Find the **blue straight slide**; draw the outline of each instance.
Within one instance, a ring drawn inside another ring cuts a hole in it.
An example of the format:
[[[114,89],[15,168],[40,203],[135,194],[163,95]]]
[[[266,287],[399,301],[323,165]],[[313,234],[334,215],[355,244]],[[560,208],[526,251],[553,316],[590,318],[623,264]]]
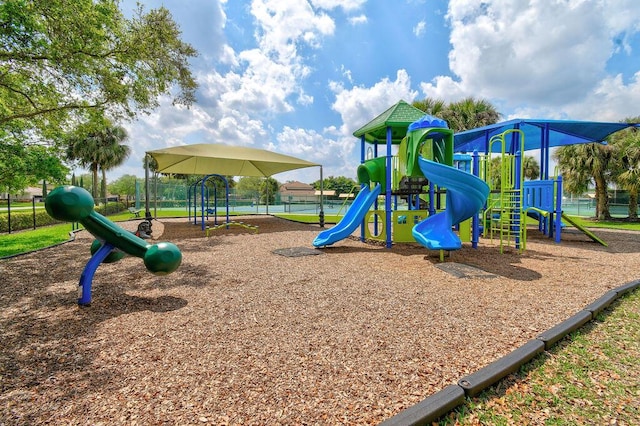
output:
[[[362,223],[365,215],[380,193],[381,191],[381,185],[378,183],[372,190],[367,186],[361,188],[358,194],[342,219],[333,227],[323,231],[314,239],[313,244],[316,247],[330,245],[347,237],[352,234],[357,227]]]
[[[457,224],[471,217],[479,211],[485,203],[490,190],[487,184],[476,176],[456,168],[435,162],[419,157],[418,161],[421,170],[425,177],[442,188],[446,188],[446,209],[443,211],[429,217],[415,225],[412,230],[412,235],[418,243],[432,250],[456,250],[462,248],[461,240],[452,230],[453,225]]]

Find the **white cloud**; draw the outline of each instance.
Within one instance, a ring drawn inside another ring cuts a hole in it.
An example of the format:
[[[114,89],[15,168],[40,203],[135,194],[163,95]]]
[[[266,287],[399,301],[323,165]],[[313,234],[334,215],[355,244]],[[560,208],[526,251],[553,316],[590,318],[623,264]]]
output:
[[[336,139],[326,136],[332,136],[331,129],[325,130],[326,135],[312,130],[285,126],[276,138],[277,143],[269,144],[266,149],[305,159],[323,166],[323,173],[325,177],[332,176],[355,176],[355,169],[353,159],[348,156],[349,150],[345,150],[343,144],[345,140]],[[319,170],[315,168],[307,168],[280,174],[276,178],[281,181],[294,180],[310,183],[319,179]],[[331,159],[330,165],[326,165],[327,159]],[[351,143],[355,143],[352,137]]]
[[[629,36],[640,30],[640,9],[636,3],[629,0],[604,0],[596,2],[581,0],[554,1],[502,0],[489,0],[481,2],[462,0],[450,0],[447,16],[451,26],[449,64],[454,76],[438,76],[429,83],[422,83],[421,88],[427,96],[452,100],[467,96],[491,99],[504,104],[507,108],[543,112],[566,110],[582,116],[593,115],[602,102],[615,103],[612,97],[602,94],[605,90],[616,94],[617,110],[630,108],[638,99],[633,97],[637,90],[635,81],[628,86],[606,72],[607,62],[616,49],[614,39],[621,43],[625,52],[630,51]]]
[[[625,84],[620,74],[602,79],[595,88],[589,93],[587,97],[590,101],[586,103],[573,103],[566,108],[572,116],[590,120],[605,121],[619,121],[622,119],[640,116],[640,70],[627,85]]]
[[[420,37],[425,34],[426,30],[426,23],[423,19],[423,21],[421,21],[413,28],[413,32],[416,37]]]
[[[264,51],[277,53],[278,60],[286,62],[294,60],[296,43],[302,40],[312,46],[318,46],[320,36],[332,35],[336,27],[333,19],[323,12],[316,13],[306,1],[286,2],[278,0],[253,0],[251,4],[251,12],[257,21],[258,27],[256,35],[260,46]]]
[[[349,23],[352,25],[358,25],[367,23],[368,20],[366,15],[360,15],[358,16],[350,17],[349,19]]]
[[[314,7],[330,10],[334,9],[339,7],[346,11],[351,11],[359,9],[368,1],[366,0],[310,0]]]
[[[350,135],[356,130],[397,102],[402,99],[410,103],[416,98],[417,92],[411,89],[411,81],[405,69],[397,70],[396,78],[394,82],[388,78],[384,78],[371,87],[357,86],[347,90],[341,83],[331,81],[330,88],[335,93],[336,99],[331,108],[340,114],[343,124],[341,130],[344,135]]]
[[[313,130],[286,127],[277,135],[277,145],[273,144],[269,149],[306,159],[321,164],[325,163],[324,176],[346,176],[355,178],[357,166],[359,163],[360,143],[351,133],[402,99],[410,103],[417,97],[417,92],[412,90],[409,76],[405,70],[399,70],[396,75],[396,79],[383,78],[371,87],[360,86],[345,88],[341,82],[331,82],[330,87],[336,98],[331,108],[339,113],[342,119],[342,125],[339,129],[334,126],[329,126],[320,133]],[[312,180],[306,179],[299,174],[304,172],[289,173],[285,178],[291,180],[293,175],[298,180],[309,182],[317,179],[314,174]],[[344,73],[348,75],[348,71],[344,69]]]

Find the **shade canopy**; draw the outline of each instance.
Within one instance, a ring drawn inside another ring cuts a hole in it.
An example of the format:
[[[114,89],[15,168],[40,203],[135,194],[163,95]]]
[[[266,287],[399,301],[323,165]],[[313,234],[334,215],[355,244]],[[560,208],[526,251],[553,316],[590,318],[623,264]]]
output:
[[[231,176],[245,176],[268,177],[281,172],[321,165],[290,156],[260,149],[219,144],[192,144],[150,151],[147,153],[157,161],[157,172],[179,174],[197,174],[201,175],[212,174]]]
[[[584,143],[603,142],[609,135],[618,131],[636,125],[629,123],[593,122],[587,121],[549,120],[526,119],[515,119],[454,134],[454,148],[456,152],[472,152],[476,150],[481,153],[488,152],[488,142],[492,136],[500,134],[507,130],[518,129],[524,133],[525,151]],[[492,147],[493,152],[501,149],[497,144]]]

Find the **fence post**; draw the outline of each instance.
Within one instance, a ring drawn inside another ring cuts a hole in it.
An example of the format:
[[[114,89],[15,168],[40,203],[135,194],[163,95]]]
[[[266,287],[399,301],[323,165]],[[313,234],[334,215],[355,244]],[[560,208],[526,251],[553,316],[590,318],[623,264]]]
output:
[[[10,235],[11,231],[11,205],[10,194],[8,191],[7,196],[7,215],[8,225],[8,232]]]
[[[33,221],[33,228],[35,231],[36,227],[36,213],[35,200],[35,196],[32,196],[32,203]]]

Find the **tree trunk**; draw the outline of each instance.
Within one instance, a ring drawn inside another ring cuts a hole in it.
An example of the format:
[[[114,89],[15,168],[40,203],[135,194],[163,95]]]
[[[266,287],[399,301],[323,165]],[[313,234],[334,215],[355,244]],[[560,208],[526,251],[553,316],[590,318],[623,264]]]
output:
[[[107,197],[106,180],[106,171],[103,169],[101,169],[102,174],[101,189],[101,196],[104,200],[105,205],[107,201],[106,199]]]
[[[607,220],[611,219],[609,207],[609,203],[607,187],[605,179],[601,177],[595,177],[595,192],[597,205],[596,212],[596,216],[598,220]]]
[[[630,190],[629,193],[629,198],[628,215],[630,220],[636,221],[638,220],[638,216],[637,212],[638,208],[638,191],[637,189],[635,190]]]
[[[100,203],[97,199],[98,191],[98,172],[97,165],[93,165],[91,166],[92,176],[92,195],[94,199],[94,202],[96,205]]]

